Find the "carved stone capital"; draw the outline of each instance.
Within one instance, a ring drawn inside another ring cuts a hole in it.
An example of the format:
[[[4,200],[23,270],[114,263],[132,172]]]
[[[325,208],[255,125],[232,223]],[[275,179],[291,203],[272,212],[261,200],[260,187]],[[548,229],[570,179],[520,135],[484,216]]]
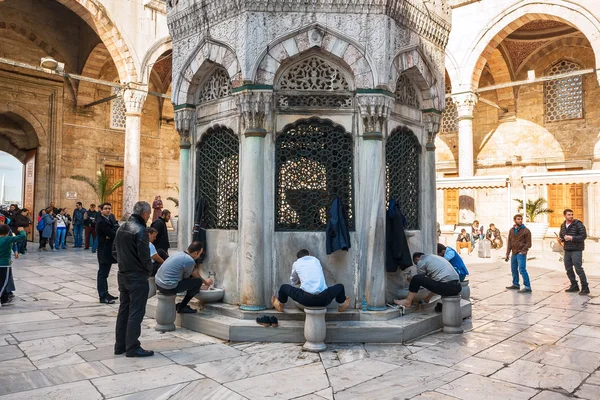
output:
[[[175,123],[176,129],[180,136],[180,148],[185,149],[189,149],[191,146],[191,130],[193,126],[193,122],[196,115],[196,109],[192,106],[187,106],[182,108],[175,110]]]
[[[458,119],[473,119],[473,114],[475,106],[478,100],[478,97],[475,93],[470,92],[451,96],[455,105],[456,103],[458,114]]]
[[[132,115],[141,115],[146,97],[147,97],[147,87],[140,85],[130,84],[123,92],[123,99],[125,106],[127,114]]]
[[[371,138],[373,132],[383,132],[385,125],[390,113],[393,104],[393,100],[390,96],[383,94],[366,94],[362,95],[358,94],[356,98],[360,113],[364,126],[364,135]]]
[[[243,118],[244,132],[245,136],[257,136],[264,137],[266,134],[267,123],[268,119],[271,114],[273,99],[273,91],[258,91],[246,90],[235,95],[235,99],[239,115]]]
[[[441,112],[434,109],[422,111],[422,118],[425,128],[427,132],[428,138],[426,145],[426,150],[431,151],[435,151],[435,138],[440,129],[441,119]]]

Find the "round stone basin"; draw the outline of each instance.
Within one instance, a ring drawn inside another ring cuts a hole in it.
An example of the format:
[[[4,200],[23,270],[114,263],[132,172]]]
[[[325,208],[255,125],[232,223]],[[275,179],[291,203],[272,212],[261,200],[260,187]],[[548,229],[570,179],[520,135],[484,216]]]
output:
[[[194,297],[203,303],[211,303],[218,302],[222,300],[224,296],[224,289],[216,288],[212,287],[208,289],[203,289]]]

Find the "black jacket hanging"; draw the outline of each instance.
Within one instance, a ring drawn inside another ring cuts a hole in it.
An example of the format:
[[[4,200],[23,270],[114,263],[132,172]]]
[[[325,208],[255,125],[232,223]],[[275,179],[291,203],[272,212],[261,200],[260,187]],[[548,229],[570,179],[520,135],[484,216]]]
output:
[[[199,198],[196,203],[195,207],[193,232],[192,237],[192,241],[199,241],[203,243],[204,247],[204,252],[196,261],[197,265],[198,264],[202,263],[205,258],[207,254],[207,244],[206,229],[207,225],[206,218],[206,212],[207,204],[205,200],[201,198]]]
[[[338,250],[343,250],[347,251],[351,247],[346,215],[341,201],[339,197],[336,197],[330,207],[328,215],[329,215],[329,219],[326,232],[326,253],[330,254]]]
[[[405,233],[403,221],[403,215],[399,206],[396,201],[391,200],[389,209],[386,216],[386,255],[385,266],[387,272],[396,272],[399,266],[402,271],[413,265],[412,259]]]

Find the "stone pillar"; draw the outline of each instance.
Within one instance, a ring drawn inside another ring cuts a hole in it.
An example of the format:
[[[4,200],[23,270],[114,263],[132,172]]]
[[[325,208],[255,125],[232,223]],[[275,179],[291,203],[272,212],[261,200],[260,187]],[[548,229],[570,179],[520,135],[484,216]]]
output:
[[[357,95],[360,113],[363,123],[363,132],[359,146],[359,167],[358,206],[359,211],[357,229],[359,248],[360,265],[365,269],[364,280],[364,293],[369,311],[378,311],[386,309],[385,298],[385,273],[385,188],[386,182],[383,137],[393,100],[385,94]]]
[[[135,85],[132,85],[123,92],[123,98],[126,109],[126,124],[124,162],[123,207],[123,219],[127,219],[131,215],[134,205],[139,199],[140,171],[140,147],[141,117],[144,104],[147,94],[147,88]]]
[[[178,224],[177,238],[178,242],[178,246],[180,250],[186,249],[190,242],[195,215],[194,214],[194,207],[192,203],[192,185],[191,178],[193,175],[191,169],[190,157],[191,139],[193,129],[195,121],[196,111],[194,105],[185,105],[176,107],[175,114],[175,121],[176,129],[180,136],[180,168],[179,191]]]
[[[427,142],[425,148],[426,152],[425,156],[426,160],[425,177],[422,182],[421,186],[423,191],[421,206],[422,225],[421,226],[424,240],[423,247],[424,252],[430,252],[437,255],[437,244],[438,240],[437,233],[436,217],[437,213],[436,194],[437,189],[436,184],[435,147],[435,138],[440,129],[441,117],[441,112],[434,109],[422,112],[423,120],[427,134]]]
[[[240,206],[239,240],[240,284],[240,308],[244,310],[257,311],[266,309],[264,295],[265,241],[264,235],[265,219],[265,212],[264,151],[267,121],[270,115],[272,91],[256,91],[246,90],[236,94],[236,101],[243,125],[243,136],[241,140],[239,196]]]
[[[471,92],[453,96],[453,101],[457,104],[458,118],[458,128],[459,150],[458,164],[459,174],[461,178],[474,176],[474,161],[473,138],[473,112],[477,101],[477,97],[474,93]],[[472,223],[475,217],[474,194],[474,190],[460,190],[459,205],[460,209],[459,216],[459,223],[466,224]]]

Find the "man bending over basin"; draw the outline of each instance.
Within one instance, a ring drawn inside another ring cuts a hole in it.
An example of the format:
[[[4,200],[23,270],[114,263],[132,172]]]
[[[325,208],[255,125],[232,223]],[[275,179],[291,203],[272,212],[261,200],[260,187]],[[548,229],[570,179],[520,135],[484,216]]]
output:
[[[204,251],[202,242],[194,241],[188,246],[187,250],[168,257],[160,267],[155,277],[155,281],[158,291],[163,294],[170,295],[175,295],[181,292],[186,292],[184,299],[176,305],[177,312],[182,313],[196,313],[196,311],[188,305],[189,301],[198,294],[203,283],[209,287],[213,283],[212,279],[204,279],[200,277],[199,269],[196,266],[195,260],[201,256]]]
[[[435,255],[426,255],[420,252],[413,253],[413,262],[417,267],[417,275],[408,278],[409,282],[409,294],[407,298],[403,300],[394,300],[394,303],[408,308],[421,287],[428,289],[431,292],[424,300],[427,304],[435,294],[443,296],[451,296],[458,295],[461,291],[461,286],[458,274],[450,263],[445,258]]]
[[[273,296],[271,300],[273,307],[282,313],[284,310],[284,305],[290,297],[297,302],[307,307],[326,307],[335,299],[338,304],[338,311],[341,312],[345,311],[349,305],[350,298],[345,295],[344,285],[338,284],[331,287],[327,287],[320,262],[317,258],[310,256],[309,250],[303,249],[297,253],[297,260],[294,262],[290,279],[292,285],[284,284],[280,287],[278,296]],[[293,285],[300,285],[300,287],[292,286]]]

